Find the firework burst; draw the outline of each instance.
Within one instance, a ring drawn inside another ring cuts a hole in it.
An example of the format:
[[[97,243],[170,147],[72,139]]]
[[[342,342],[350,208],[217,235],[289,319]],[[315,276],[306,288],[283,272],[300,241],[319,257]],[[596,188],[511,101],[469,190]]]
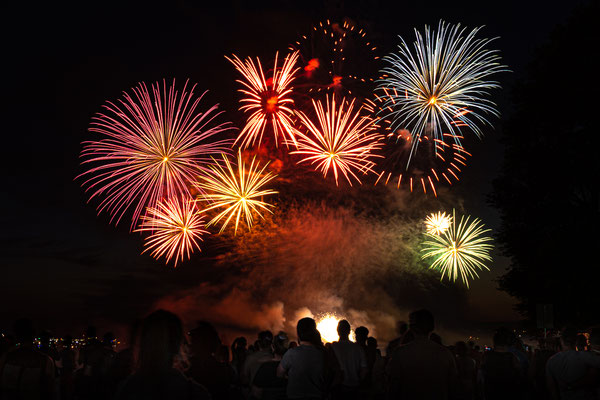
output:
[[[253,223],[253,213],[257,214],[262,218],[261,210],[271,212],[272,205],[261,200],[264,196],[276,194],[275,190],[262,188],[276,176],[268,172],[264,173],[268,163],[259,170],[259,164],[254,157],[248,167],[242,158],[241,150],[239,150],[237,161],[237,175],[226,154],[223,157],[225,168],[217,163],[211,165],[209,173],[201,174],[197,186],[204,192],[199,197],[209,203],[202,212],[207,212],[211,210],[218,210],[218,214],[208,222],[207,226],[213,225],[224,219],[220,232],[223,232],[229,222],[235,217],[235,233],[237,233],[238,225],[243,214],[247,225],[250,230]]]
[[[370,171],[374,164],[371,158],[375,156],[371,152],[380,147],[381,136],[375,132],[374,122],[369,116],[361,114],[362,106],[354,111],[354,100],[348,102],[342,98],[338,109],[336,105],[335,96],[327,96],[325,107],[321,101],[312,101],[318,121],[316,125],[303,112],[297,112],[301,122],[309,132],[303,133],[297,130],[297,150],[290,153],[304,156],[298,163],[310,162],[326,176],[332,170],[337,186],[339,173],[343,174],[347,181],[352,185],[351,177],[362,183],[354,171],[365,174]]]
[[[385,185],[391,182],[399,188],[403,186],[410,188],[411,193],[416,188],[421,188],[425,194],[430,190],[437,196],[436,186],[441,182],[451,185],[458,180],[463,168],[467,165],[467,157],[472,155],[456,142],[462,138],[455,138],[450,134],[443,134],[445,140],[434,138],[424,135],[416,139],[419,144],[419,150],[416,154],[412,154],[413,144],[413,137],[408,130],[402,129],[393,130],[391,126],[392,122],[386,118],[377,119],[375,116],[377,128],[385,137],[382,148],[376,153],[382,157],[377,159],[377,164],[373,169],[377,176],[376,185],[380,182]],[[383,110],[392,110],[389,106],[384,109],[382,105],[386,101],[377,95],[375,101],[367,100],[364,107],[366,111],[373,115],[381,114]]]
[[[202,216],[197,210],[193,200],[168,199],[159,202],[157,207],[150,207],[145,215],[141,216],[142,222],[137,231],[150,233],[145,243],[146,248],[143,252],[150,251],[154,258],[166,257],[166,264],[174,257],[174,266],[177,266],[178,261],[182,261],[186,255],[188,260],[196,247],[200,251],[199,241],[202,241],[201,235],[208,233],[204,228],[205,223]]]
[[[278,54],[276,54],[272,76],[266,79],[259,59],[254,63],[251,57],[243,61],[234,55],[230,58],[226,57],[243,76],[244,80],[236,80],[245,88],[238,90],[245,96],[241,101],[242,105],[239,110],[249,114],[246,124],[236,140],[236,144],[239,140],[243,148],[251,146],[256,142],[261,143],[265,129],[269,124],[272,128],[276,145],[279,141],[281,136],[295,143],[292,117],[294,102],[291,97],[292,91],[292,84],[295,78],[295,74],[298,69],[295,65],[298,58],[298,51],[286,56],[282,67],[278,70]]]
[[[440,235],[444,233],[451,225],[453,220],[452,216],[449,215],[444,212],[440,212],[436,213],[433,213],[426,217],[425,222],[426,230],[428,234],[435,235]]]
[[[493,39],[475,39],[480,27],[469,32],[457,25],[450,25],[440,21],[437,33],[426,26],[424,37],[415,29],[414,53],[403,39],[398,51],[383,58],[387,65],[382,71],[383,76],[378,85],[379,92],[385,93],[386,100],[382,117],[392,120],[392,130],[407,129],[412,137],[411,154],[416,152],[419,140],[424,134],[443,141],[443,132],[450,133],[458,145],[462,129],[467,128],[478,136],[482,134],[478,124],[490,124],[484,115],[488,114],[499,116],[495,104],[486,98],[490,90],[499,87],[499,83],[488,79],[492,75],[507,69],[499,63],[500,57],[497,51],[486,48]]]
[[[461,217],[460,223],[456,226],[456,217],[453,211],[452,222],[448,229],[441,235],[426,233],[429,240],[424,242],[422,259],[434,259],[429,268],[441,271],[443,279],[446,275],[454,282],[459,276],[468,288],[469,284],[468,279],[473,279],[478,276],[477,270],[490,270],[483,262],[492,260],[490,253],[493,247],[489,242],[493,241],[491,237],[484,235],[491,230],[485,229],[479,218],[469,222],[469,217]]]
[[[371,93],[375,77],[377,73],[377,65],[375,61],[379,58],[376,54],[376,46],[370,42],[364,29],[359,29],[353,23],[346,21],[339,23],[326,20],[314,26],[308,34],[302,36],[290,46],[290,50],[299,52],[302,65],[304,65],[301,83],[298,85],[299,89],[306,88],[311,95],[323,91],[332,91],[344,95],[357,95],[361,93]]]
[[[196,111],[203,96],[194,97],[195,84],[188,92],[186,83],[181,92],[176,90],[174,84],[168,87],[163,80],[162,87],[158,82],[151,86],[151,92],[143,82],[131,90],[132,94],[124,93],[124,97],[116,103],[108,102],[104,107],[106,111],[93,117],[89,130],[103,136],[101,140],[84,142],[81,154],[83,165],[90,165],[89,169],[77,177],[88,176],[82,186],[87,186],[86,192],[91,191],[90,200],[95,197],[104,197],[98,208],[99,212],[106,211],[117,224],[128,210],[133,210],[131,229],[135,227],[142,213],[147,209],[156,208],[159,201],[164,198],[179,198],[189,196],[188,185],[211,162],[210,155],[228,150],[230,142],[226,140],[209,142],[208,139],[230,129],[226,124],[215,125],[213,121],[219,114],[216,105],[203,112]]]

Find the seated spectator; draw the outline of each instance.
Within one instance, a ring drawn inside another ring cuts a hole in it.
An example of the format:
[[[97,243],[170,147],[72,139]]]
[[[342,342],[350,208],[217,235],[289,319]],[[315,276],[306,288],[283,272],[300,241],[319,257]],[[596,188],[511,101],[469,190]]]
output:
[[[457,374],[454,357],[448,349],[430,340],[429,336],[434,328],[434,317],[428,310],[413,311],[409,316],[409,329],[414,335],[414,340],[395,349],[388,365],[388,375],[390,379],[389,394],[389,399],[406,399],[417,400],[421,399],[442,400],[450,398],[455,389]]]
[[[515,355],[509,351],[509,345],[511,341],[511,332],[505,328],[499,328],[493,336],[494,349],[485,353],[482,360],[479,377],[483,391],[486,400],[516,399],[520,399],[523,389],[523,372],[521,369],[519,361]]]
[[[546,375],[548,390],[552,399],[577,399],[588,400],[597,399],[595,389],[589,385],[577,384],[581,380],[587,380],[587,376],[591,369],[600,369],[600,357],[590,352],[576,351],[577,331],[573,328],[567,327],[561,331],[561,343],[564,350],[556,354],[549,359],[546,365]]]
[[[144,319],[142,323],[137,354],[136,372],[124,383],[117,396],[118,400],[198,400],[211,399],[210,395],[202,386],[187,378],[179,371],[173,368],[177,357],[180,357],[183,340],[183,329],[181,321],[176,315],[164,310],[159,310],[152,313]]]
[[[350,324],[345,320],[341,320],[338,324],[337,330],[339,337],[339,341],[332,343],[331,346],[339,364],[343,375],[343,380],[339,386],[335,388],[334,395],[334,399],[352,399],[357,398],[359,386],[362,380],[367,376],[368,368],[366,356],[364,349],[358,344],[350,341],[349,336],[351,329]]]
[[[0,361],[0,398],[5,399],[52,399],[54,395],[54,381],[55,374],[54,363],[52,359],[35,348],[34,343],[34,331],[31,321],[27,319],[20,319],[15,322],[14,329],[15,338],[18,344],[17,348],[6,353]]]

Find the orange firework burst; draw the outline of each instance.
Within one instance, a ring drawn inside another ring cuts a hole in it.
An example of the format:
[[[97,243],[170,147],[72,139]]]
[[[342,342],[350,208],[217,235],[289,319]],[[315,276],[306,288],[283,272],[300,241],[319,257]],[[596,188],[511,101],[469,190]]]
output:
[[[262,201],[262,197],[267,195],[276,194],[276,190],[262,189],[264,185],[271,181],[276,176],[269,172],[263,173],[268,164],[266,164],[259,171],[259,163],[253,158],[249,167],[245,166],[240,149],[238,153],[237,166],[237,176],[228,158],[224,153],[223,158],[226,169],[216,162],[210,166],[210,173],[201,175],[197,185],[202,191],[201,199],[206,200],[209,204],[203,212],[215,209],[222,209],[206,226],[217,224],[220,220],[225,219],[220,231],[221,233],[235,215],[235,232],[236,234],[242,214],[244,215],[248,228],[251,229],[253,221],[253,211],[262,217],[260,209],[271,212],[272,205]]]
[[[256,63],[249,57],[244,62],[234,55],[230,58],[226,57],[243,76],[244,80],[236,80],[245,87],[239,90],[245,96],[241,101],[242,105],[239,110],[250,114],[245,126],[238,136],[236,143],[240,140],[244,148],[254,145],[257,140],[260,145],[266,126],[271,124],[277,146],[280,135],[295,142],[292,119],[294,102],[291,97],[292,89],[291,85],[295,78],[295,74],[298,69],[295,65],[298,58],[298,52],[294,52],[286,57],[281,68],[277,68],[278,58],[276,53],[272,77],[266,79],[259,58]]]
[[[298,154],[306,156],[298,163],[309,162],[313,164],[318,164],[316,168],[321,170],[326,178],[328,171],[332,170],[337,184],[340,171],[352,186],[351,177],[362,183],[353,170],[366,174],[374,164],[370,159],[373,155],[372,151],[381,146],[380,142],[381,136],[375,132],[375,123],[370,117],[361,114],[362,107],[354,111],[354,100],[348,102],[342,98],[338,109],[336,105],[335,98],[327,96],[325,108],[322,102],[313,100],[313,104],[318,120],[317,126],[302,112],[297,113],[302,123],[310,133],[296,132],[298,149],[290,154]]]
[[[203,229],[205,224],[193,201],[174,199],[168,199],[159,202],[156,207],[149,207],[145,215],[141,216],[142,222],[137,231],[142,232],[146,231],[150,233],[145,243],[146,248],[143,252],[150,251],[154,258],[165,256],[167,263],[175,256],[175,268],[179,260],[183,260],[186,255],[188,260],[195,247],[200,250],[199,241],[202,241],[201,234],[209,233]]]
[[[378,154],[382,156],[373,169],[377,175],[376,185],[381,182],[385,185],[392,182],[399,188],[403,185],[407,186],[412,193],[414,188],[421,188],[425,194],[429,189],[437,196],[436,186],[441,182],[445,182],[450,185],[459,180],[459,175],[466,164],[467,156],[472,155],[460,145],[459,140],[463,137],[456,137],[450,134],[443,134],[444,139],[433,139],[425,135],[416,139],[418,143],[415,146],[413,135],[405,129],[391,130],[391,120],[381,117],[377,122],[377,128],[384,134],[386,139]],[[367,101],[364,108],[372,115],[380,114],[384,100],[378,96],[375,102]]]

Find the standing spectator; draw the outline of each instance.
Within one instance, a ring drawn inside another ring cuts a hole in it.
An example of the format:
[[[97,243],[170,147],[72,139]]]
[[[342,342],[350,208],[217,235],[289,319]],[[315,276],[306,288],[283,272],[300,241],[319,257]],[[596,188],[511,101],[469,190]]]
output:
[[[499,328],[493,336],[494,349],[485,353],[483,357],[479,376],[484,395],[486,400],[495,400],[518,399],[522,398],[523,386],[524,381],[521,368],[518,360],[514,354],[509,351],[509,347],[511,339],[511,332],[505,328]]]
[[[76,367],[75,360],[75,353],[72,348],[72,337],[68,335],[63,338],[63,348],[58,354],[61,365],[60,372],[60,396],[61,400],[70,400],[73,398],[74,388],[74,372]]]
[[[360,345],[349,340],[349,336],[351,329],[350,324],[345,320],[341,320],[338,324],[337,330],[339,337],[339,341],[332,343],[331,346],[339,364],[343,375],[343,380],[339,386],[335,388],[334,395],[334,399],[356,399],[361,381],[367,376],[368,368],[366,356],[365,352]]]
[[[549,359],[546,365],[546,375],[548,390],[552,399],[580,400],[592,400],[597,399],[594,388],[587,386],[575,385],[577,381],[584,379],[591,369],[600,369],[600,357],[590,352],[576,351],[577,331],[573,328],[567,327],[561,331],[561,343],[564,350],[556,354]]]
[[[124,384],[117,396],[117,400],[210,400],[210,395],[202,386],[187,378],[179,371],[173,368],[176,358],[180,356],[181,349],[183,342],[183,329],[181,321],[176,315],[164,310],[159,310],[152,313],[143,320],[140,334],[136,371]]]
[[[285,399],[286,395],[286,380],[277,376],[277,369],[283,356],[287,352],[289,344],[288,335],[284,332],[279,332],[275,337],[273,341],[274,356],[272,360],[262,363],[255,376],[253,382],[253,388],[260,390],[260,395],[258,398],[265,400],[272,400]]]
[[[299,346],[288,350],[283,357],[277,370],[278,377],[289,377],[286,391],[288,399],[322,399],[326,396],[329,386],[335,383],[335,376],[339,369],[335,356],[331,357],[322,344],[320,334],[316,328],[316,324],[313,318],[301,318],[297,324],[297,333],[299,341]]]
[[[254,353],[248,355],[245,362],[242,377],[242,382],[250,387],[251,387],[256,373],[261,364],[265,362],[273,359],[273,351],[272,347],[273,339],[273,334],[267,330],[259,333],[256,345],[257,349]]]
[[[528,373],[530,381],[532,382],[533,398],[537,400],[544,400],[549,398],[550,396],[547,389],[546,378],[546,365],[548,360],[556,352],[551,347],[551,341],[544,339],[540,339],[538,343],[539,347],[534,353],[530,364]]]
[[[466,343],[462,341],[455,343],[456,361],[458,376],[458,383],[456,399],[467,400],[473,400],[475,395],[476,381],[477,372],[476,365],[476,361],[468,355],[469,350]]]
[[[456,388],[457,372],[454,357],[448,349],[428,339],[429,335],[434,329],[434,316],[427,310],[423,309],[410,313],[409,318],[410,330],[414,335],[414,340],[397,348],[392,355],[388,368],[390,380],[389,399],[406,399],[417,400],[421,399],[442,400],[450,398]]]
[[[239,380],[243,370],[248,351],[246,347],[247,345],[247,341],[245,337],[239,337],[234,340],[231,346],[232,354],[232,366],[235,371],[237,375],[237,380]]]
[[[54,381],[55,374],[54,363],[52,359],[35,348],[33,341],[34,337],[34,331],[31,321],[27,319],[20,319],[15,322],[14,329],[15,338],[17,342],[17,348],[5,354],[0,361],[0,399],[54,399]]]
[[[401,345],[404,336],[408,330],[408,324],[404,321],[398,321],[396,325],[396,330],[398,337],[389,342],[386,351],[386,357],[389,358],[397,347]]]
[[[217,361],[215,354],[221,345],[221,341],[215,328],[209,322],[203,321],[199,321],[197,327],[188,333],[191,340],[191,350],[190,367],[187,372],[187,375],[199,383],[206,387],[214,399],[227,399],[234,379],[234,371],[228,364]]]

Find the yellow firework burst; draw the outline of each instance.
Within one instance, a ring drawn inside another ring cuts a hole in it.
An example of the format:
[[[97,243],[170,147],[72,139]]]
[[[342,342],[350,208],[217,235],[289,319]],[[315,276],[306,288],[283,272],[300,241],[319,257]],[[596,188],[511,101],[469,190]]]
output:
[[[453,221],[453,217],[448,214],[444,212],[439,212],[437,213],[433,213],[426,217],[425,222],[427,233],[434,235],[438,235],[442,234],[449,228]]]
[[[483,262],[492,260],[490,253],[493,247],[490,243],[493,239],[485,234],[491,231],[485,228],[480,220],[476,218],[469,222],[470,217],[461,217],[460,222],[457,227],[455,212],[453,211],[452,223],[447,231],[440,235],[425,233],[429,240],[424,242],[422,259],[434,259],[429,268],[441,271],[443,279],[446,275],[454,282],[459,276],[468,288],[469,284],[468,279],[478,277],[477,270],[490,270]]]
[[[262,188],[276,176],[269,172],[264,173],[268,163],[259,170],[259,164],[254,157],[248,167],[244,162],[239,149],[237,160],[237,173],[226,155],[223,155],[224,167],[216,162],[209,167],[209,173],[201,175],[197,186],[203,193],[199,196],[208,203],[203,212],[207,212],[211,210],[218,210],[218,214],[208,222],[207,226],[213,225],[224,219],[220,232],[223,232],[228,223],[235,218],[235,232],[236,234],[242,214],[250,230],[253,223],[253,212],[262,217],[261,210],[271,212],[272,205],[261,200],[264,196],[276,194],[275,190]]]
[[[145,243],[146,248],[143,252],[150,251],[154,258],[165,256],[167,264],[174,257],[176,267],[179,260],[183,261],[185,255],[189,259],[195,247],[200,250],[199,241],[202,241],[201,235],[209,232],[203,229],[205,224],[193,201],[174,199],[167,199],[158,203],[156,207],[149,207],[146,214],[141,216],[142,222],[136,232],[151,232]]]
[[[295,143],[292,117],[294,102],[291,97],[292,89],[291,84],[295,78],[295,74],[298,69],[295,65],[298,58],[298,52],[294,52],[286,57],[281,68],[277,67],[278,57],[276,53],[272,76],[266,79],[259,59],[257,57],[256,64],[250,57],[243,61],[234,55],[230,58],[226,57],[243,76],[244,80],[237,80],[244,88],[239,90],[245,97],[241,101],[242,105],[239,110],[249,114],[246,124],[235,141],[240,141],[243,148],[251,146],[256,142],[261,143],[265,129],[268,125],[272,126],[276,145],[281,136]]]
[[[297,150],[290,153],[306,156],[298,163],[309,162],[317,165],[317,169],[321,170],[324,176],[331,170],[338,185],[338,174],[342,174],[352,186],[351,177],[362,183],[354,171],[364,174],[372,170],[374,164],[371,158],[375,156],[371,152],[381,146],[381,135],[375,132],[375,125],[373,119],[361,114],[362,106],[355,111],[354,106],[354,100],[348,102],[342,98],[338,109],[336,105],[335,96],[327,97],[325,107],[321,101],[312,101],[318,121],[317,125],[301,111],[297,113],[302,123],[306,128],[308,132],[304,133],[297,131]]]

